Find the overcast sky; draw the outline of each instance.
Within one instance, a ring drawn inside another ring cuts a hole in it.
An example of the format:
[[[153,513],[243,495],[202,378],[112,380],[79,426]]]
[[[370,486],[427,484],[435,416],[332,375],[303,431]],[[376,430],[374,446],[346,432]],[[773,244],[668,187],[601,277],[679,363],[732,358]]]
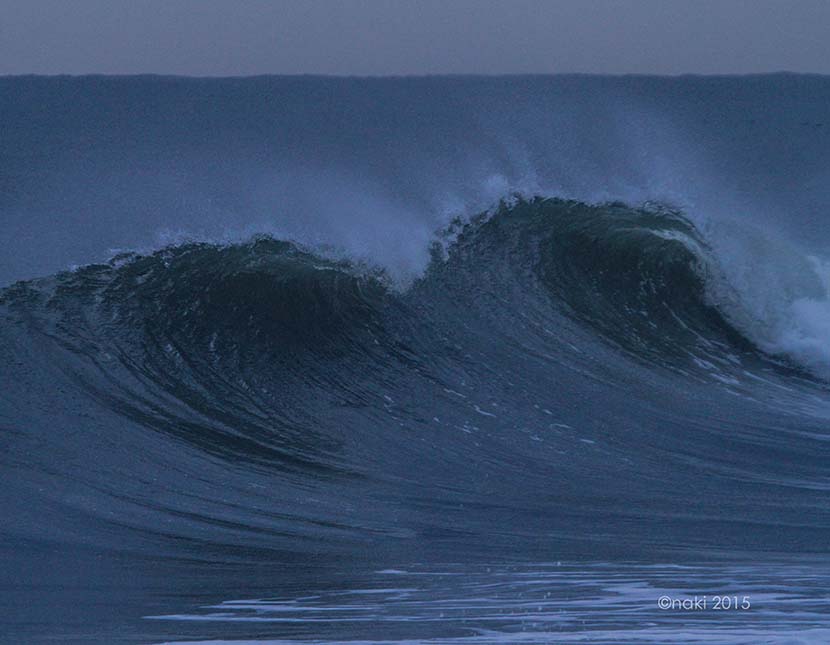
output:
[[[741,73],[787,71],[830,73],[830,0],[235,0],[0,0],[0,74],[108,73],[113,74],[153,73],[194,75],[311,74],[366,75],[461,73]]]

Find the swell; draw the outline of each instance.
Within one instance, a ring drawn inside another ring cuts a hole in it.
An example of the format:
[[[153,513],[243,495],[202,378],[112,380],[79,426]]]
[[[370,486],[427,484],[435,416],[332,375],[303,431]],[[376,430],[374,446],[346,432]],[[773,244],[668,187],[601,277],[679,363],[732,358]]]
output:
[[[315,255],[292,244],[262,237],[235,245],[185,244],[143,256],[129,255],[43,280],[17,284],[3,292],[5,364],[16,373],[3,409],[5,423],[27,435],[5,457],[27,473],[17,484],[30,496],[48,479],[47,498],[67,511],[66,540],[79,505],[97,523],[144,537],[162,525],[177,539],[297,549],[297,535],[319,545],[384,536],[405,542],[416,535],[451,543],[473,539],[496,543],[508,538],[535,541],[542,537],[579,541],[601,517],[608,532],[593,539],[602,544],[711,546],[716,538],[737,545],[752,525],[758,549],[774,548],[774,535],[784,527],[798,533],[806,550],[820,550],[829,518],[821,503],[825,447],[822,417],[804,413],[804,404],[827,394],[822,383],[788,362],[767,355],[736,328],[708,295],[718,270],[703,238],[680,213],[663,208],[534,199],[513,201],[457,229],[446,252],[436,245],[428,272],[403,292],[381,272]],[[80,471],[67,465],[92,458],[99,463]],[[84,537],[109,541],[105,527]],[[52,390],[35,403],[24,392]],[[24,534],[32,528],[19,525],[6,529]],[[690,535],[691,524],[706,527]]]

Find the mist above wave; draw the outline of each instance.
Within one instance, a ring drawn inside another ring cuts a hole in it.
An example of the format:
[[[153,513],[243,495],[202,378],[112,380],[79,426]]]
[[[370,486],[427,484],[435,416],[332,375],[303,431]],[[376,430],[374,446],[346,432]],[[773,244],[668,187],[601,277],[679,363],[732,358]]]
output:
[[[678,205],[692,218],[746,221],[804,242],[819,254],[827,233],[820,216],[828,201],[827,173],[830,145],[830,80],[820,77],[774,75],[736,78],[555,77],[356,79],[262,77],[249,79],[121,78],[8,78],[0,80],[0,136],[5,143],[0,153],[4,179],[0,193],[1,240],[8,251],[0,259],[0,282],[49,274],[68,266],[106,259],[109,248],[152,249],[173,239],[242,240],[258,233],[311,245],[330,244],[344,248],[353,257],[364,256],[407,278],[426,267],[431,236],[459,214],[474,215],[514,192],[555,196],[597,203],[617,199],[633,204],[655,199]]]

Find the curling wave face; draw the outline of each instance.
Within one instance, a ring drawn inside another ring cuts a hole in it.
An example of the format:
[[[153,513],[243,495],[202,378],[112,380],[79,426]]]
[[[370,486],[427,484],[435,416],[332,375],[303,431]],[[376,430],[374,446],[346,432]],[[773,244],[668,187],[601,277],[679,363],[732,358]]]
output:
[[[217,548],[342,548],[346,543],[379,541],[392,550],[425,540],[447,548],[466,540],[485,551],[507,542],[531,549],[557,542],[577,551],[590,534],[590,549],[636,553],[662,545],[767,548],[783,524],[810,550],[823,550],[830,514],[822,507],[827,388],[823,381],[791,360],[765,353],[710,294],[721,273],[702,235],[680,213],[656,206],[636,208],[537,198],[513,200],[451,231],[453,242],[433,248],[433,261],[421,279],[402,290],[382,271],[321,257],[294,245],[265,237],[234,245],[185,244],[12,286],[2,293],[4,362],[16,372],[3,407],[16,432],[5,459],[20,472],[5,499],[45,497],[58,511],[59,539],[107,542],[117,526],[119,548],[157,549],[156,531]],[[38,534],[24,510],[8,529],[19,536]],[[749,524],[757,544],[745,543]],[[602,535],[590,530],[601,520]]]

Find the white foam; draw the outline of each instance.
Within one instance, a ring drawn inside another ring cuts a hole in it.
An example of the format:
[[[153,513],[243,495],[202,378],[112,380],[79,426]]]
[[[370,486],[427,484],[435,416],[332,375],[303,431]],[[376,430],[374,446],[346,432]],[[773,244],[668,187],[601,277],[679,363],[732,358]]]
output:
[[[713,259],[707,284],[712,300],[734,324],[764,351],[785,356],[823,377],[830,377],[830,261],[807,253],[795,243],[780,238],[777,233],[744,227],[738,228],[734,224],[722,228],[722,234],[712,237]]]

